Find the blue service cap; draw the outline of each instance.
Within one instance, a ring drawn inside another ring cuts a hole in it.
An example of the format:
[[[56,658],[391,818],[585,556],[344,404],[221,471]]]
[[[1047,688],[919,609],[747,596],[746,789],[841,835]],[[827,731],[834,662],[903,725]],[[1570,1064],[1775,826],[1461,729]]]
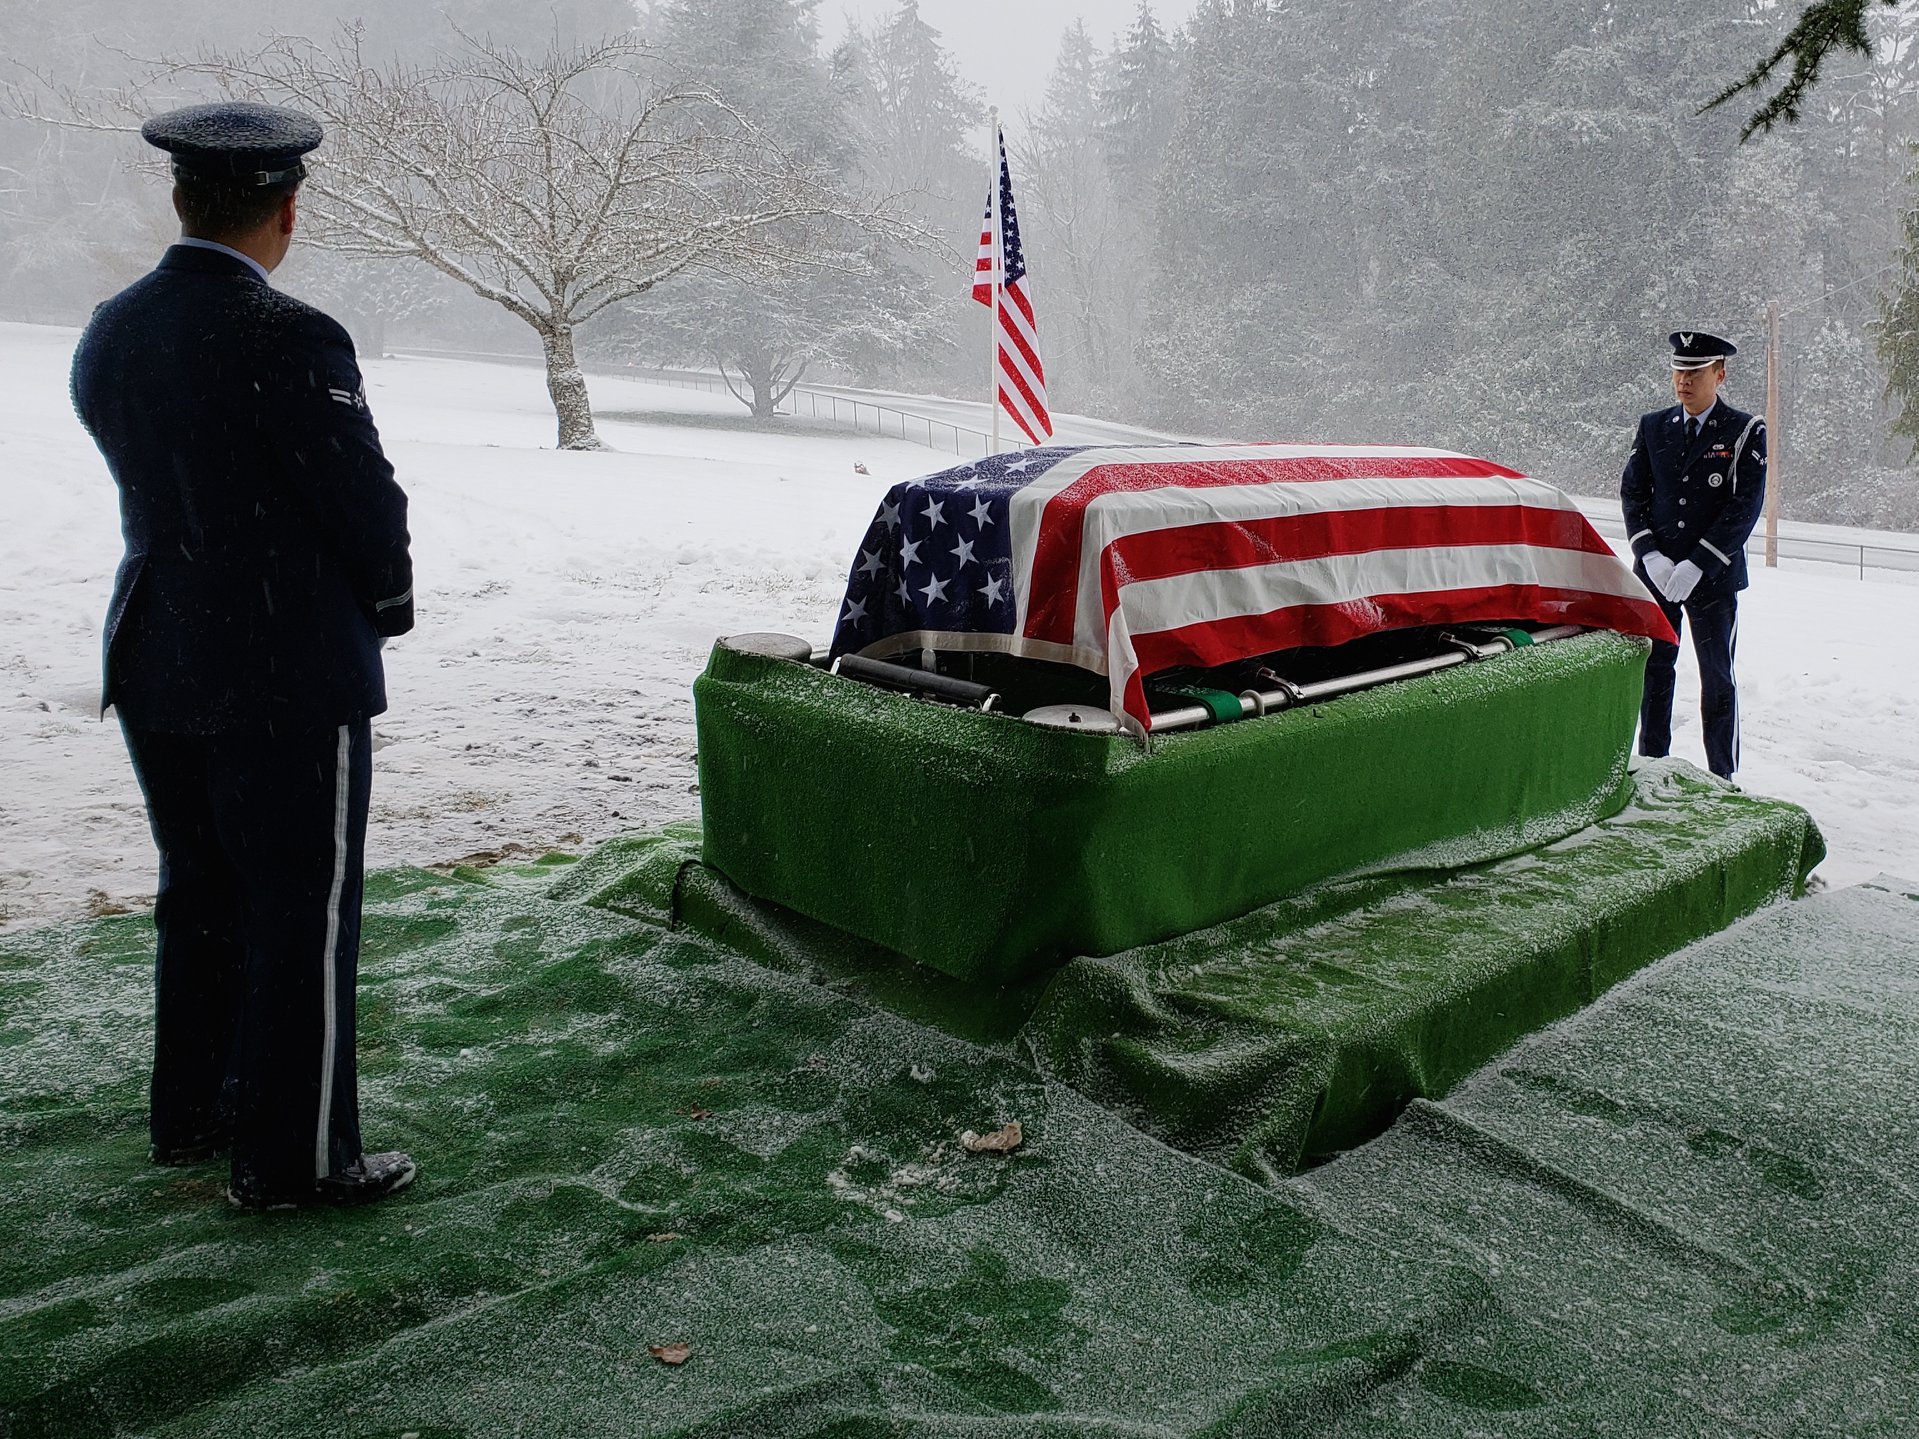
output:
[[[171,154],[176,177],[191,177],[257,186],[296,181],[307,173],[301,158],[320,144],[325,134],[319,122],[295,111],[255,102],[229,101],[186,106],[148,119],[141,127],[142,137],[150,144]]]
[[[1670,359],[1671,368],[1676,371],[1702,368],[1735,355],[1738,349],[1733,343],[1721,337],[1702,331],[1677,331],[1668,336],[1672,351]]]

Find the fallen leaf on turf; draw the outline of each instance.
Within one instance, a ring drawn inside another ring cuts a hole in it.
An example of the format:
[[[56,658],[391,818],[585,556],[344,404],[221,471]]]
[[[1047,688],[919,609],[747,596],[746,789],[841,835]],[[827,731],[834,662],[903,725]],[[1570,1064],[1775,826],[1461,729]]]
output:
[[[98,918],[123,915],[134,912],[132,906],[115,899],[100,889],[92,888],[87,891],[86,909],[89,915]]]
[[[1022,1127],[1018,1120],[1012,1120],[998,1130],[983,1135],[971,1130],[964,1131],[959,1139],[962,1145],[969,1153],[1005,1154],[1017,1149],[1023,1141]]]
[[[678,1232],[670,1231],[650,1234],[646,1237],[649,1242],[662,1243],[676,1241],[685,1237]]]
[[[696,1120],[703,1120],[713,1117],[713,1112],[699,1105],[694,1105],[687,1112],[690,1117]]]
[[[690,1356],[690,1346],[684,1343],[669,1343],[671,1344],[649,1346],[649,1353],[661,1362],[670,1366],[678,1366],[684,1364]]]

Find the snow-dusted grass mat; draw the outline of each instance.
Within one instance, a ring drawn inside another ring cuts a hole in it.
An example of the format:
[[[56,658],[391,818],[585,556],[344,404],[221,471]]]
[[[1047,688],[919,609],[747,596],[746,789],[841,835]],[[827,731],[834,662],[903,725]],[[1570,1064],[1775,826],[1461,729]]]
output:
[[[242,1217],[221,1204],[219,1171],[148,1168],[142,1126],[151,932],[131,916],[29,931],[0,940],[0,1420],[10,1439],[41,1435],[456,1436],[1065,1436],[1894,1434],[1914,1411],[1919,1064],[1919,907],[1905,886],[1855,889],[1776,907],[1648,972],[1356,1153],[1270,1190],[1164,1147],[1022,1063],[1013,1045],[976,1046],[743,958],[715,941],[579,902],[618,872],[635,915],[673,887],[685,836],[592,871],[555,863],[448,876],[389,871],[370,886],[363,1035],[368,1135],[415,1151],[424,1168],[413,1192],[365,1211]],[[1010,1154],[970,1153],[960,1138],[1016,1119],[1024,1138]]]
[[[1392,1251],[1470,1267],[1483,1281],[1476,1318],[1416,1367],[1423,1383],[1380,1398],[1367,1422],[1341,1434],[1764,1435],[1909,1435],[1919,1412],[1919,1091],[1919,884],[1885,878],[1769,910],[1647,972],[1575,1019],[1517,1048],[1440,1104],[1417,1103],[1389,1135],[1287,1187],[1347,1232],[1369,1234]],[[1520,1412],[1449,1425],[1434,1392]],[[1486,1368],[1523,1382],[1473,1383]]]

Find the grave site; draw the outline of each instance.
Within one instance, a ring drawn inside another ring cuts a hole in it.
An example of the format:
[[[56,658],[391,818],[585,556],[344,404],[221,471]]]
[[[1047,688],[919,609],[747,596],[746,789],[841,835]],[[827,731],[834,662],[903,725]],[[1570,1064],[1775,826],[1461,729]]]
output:
[[[8,753],[87,777],[21,787],[12,819],[44,846],[8,878],[24,918],[0,930],[0,1434],[39,1435],[1249,1436],[1903,1435],[1919,1413],[1919,1058],[1919,884],[1878,870],[1907,861],[1907,765],[1872,802],[1823,808],[1778,753],[1728,784],[1687,760],[1633,754],[1641,681],[1659,611],[1559,490],[1493,464],[1414,447],[1055,447],[942,468],[922,450],[829,432],[729,433],[731,475],[689,439],[701,401],[612,380],[607,454],[539,455],[514,427],[538,408],[537,376],[496,366],[387,360],[367,367],[399,467],[419,474],[419,551],[460,530],[421,577],[421,633],[391,647],[395,705],[380,755],[361,962],[359,1069],[366,1132],[420,1158],[420,1180],[382,1205],[245,1216],[222,1203],[224,1170],[145,1164],[153,923],[115,876],[138,865],[140,836],[108,734],[52,709],[93,595],[60,593],[9,711]],[[1285,625],[1226,637],[1165,605],[1175,557],[1128,548],[1141,533],[1224,525],[1293,588]],[[85,444],[22,402],[14,433],[66,480],[38,512],[16,592],[102,548]],[[1085,498],[1082,572],[1063,589],[994,586],[993,522],[1060,496]],[[1751,684],[1759,734],[1775,733],[1827,679],[1781,622]],[[1432,530],[1356,548],[1339,541],[1336,494],[1389,481]],[[446,855],[442,800],[491,766],[514,841]],[[1819,742],[1844,746],[1912,705],[1891,646]],[[976,546],[982,579],[958,619],[901,547]],[[798,514],[828,513],[810,574],[764,569]],[[71,334],[22,325],[3,334],[27,390]],[[515,523],[507,478],[516,460],[548,477],[541,503],[567,530]],[[1405,576],[1367,568],[1423,551],[1444,612],[1404,606]],[[741,514],[729,551],[679,559],[677,526]],[[42,858],[77,824],[109,854],[77,878]],[[1846,582],[1786,572],[1757,581],[1807,609]],[[1248,479],[1287,496],[1277,529],[1230,509]],[[567,758],[624,748],[623,778],[597,786]],[[535,813],[526,797],[558,769],[579,788]],[[478,698],[511,665],[521,719]],[[1866,599],[1905,614],[1919,591],[1887,582]]]

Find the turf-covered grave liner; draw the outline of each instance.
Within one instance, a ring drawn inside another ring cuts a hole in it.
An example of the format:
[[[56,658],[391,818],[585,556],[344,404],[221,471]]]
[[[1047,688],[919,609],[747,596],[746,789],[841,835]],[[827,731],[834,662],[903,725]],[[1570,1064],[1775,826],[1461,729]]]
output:
[[[1913,1104],[1919,1101],[1919,903],[1900,892],[1855,890],[1776,907],[1637,979],[1354,1154],[1269,1190],[1159,1144],[1021,1061],[1017,1044],[974,1045],[664,925],[673,887],[699,881],[686,833],[630,842],[578,865],[376,877],[369,890],[363,1050],[368,1135],[422,1157],[416,1190],[368,1210],[243,1217],[218,1202],[220,1170],[146,1167],[142,1123],[150,930],[136,917],[57,927],[0,941],[0,1422],[9,1434],[643,1435],[1555,1435],[1896,1433],[1913,1409]],[[1015,1117],[1028,1143],[1007,1159],[965,1156],[954,1136]],[[691,1344],[684,1367],[664,1367],[648,1346]],[[617,886],[629,915],[581,902]]]
[[[695,689],[706,861],[744,890],[966,980],[1017,984],[1074,955],[1108,955],[1218,923],[1332,877],[1379,869],[1473,864],[1556,840],[1613,813],[1625,802],[1627,755],[1639,705],[1645,643],[1597,631],[1255,720],[1154,737],[1150,755],[1130,738],[1045,729],[1008,716],[957,710],[879,691],[801,664],[717,646]]]
[[[999,989],[966,983],[744,893],[700,859],[693,829],[605,846],[569,882],[583,900],[661,922],[673,920],[755,960],[980,1043],[1016,1042],[1051,1077],[1064,1080],[1165,1141],[1267,1182],[1378,1135],[1413,1098],[1436,1097],[1519,1039],[1576,1010],[1639,968],[1799,889],[1824,852],[1819,832],[1802,809],[1738,791],[1679,761],[1656,761],[1634,772],[1626,809],[1576,835],[1518,856],[1453,871],[1408,871],[1322,885],[1219,926],[1113,956],[1073,959],[1055,972]]]
[[[1800,889],[1825,848],[1803,809],[1739,792],[1679,761],[1660,761],[1634,772],[1631,802],[1621,813],[1566,839],[1514,857],[1447,873],[1402,874],[1324,886],[1227,924],[1115,956],[1072,960],[1053,978],[1023,1030],[1044,1068],[1173,1143],[1260,1179],[1290,1173],[1373,1138],[1414,1098],[1438,1096],[1521,1038],[1577,1010],[1635,970]]]

